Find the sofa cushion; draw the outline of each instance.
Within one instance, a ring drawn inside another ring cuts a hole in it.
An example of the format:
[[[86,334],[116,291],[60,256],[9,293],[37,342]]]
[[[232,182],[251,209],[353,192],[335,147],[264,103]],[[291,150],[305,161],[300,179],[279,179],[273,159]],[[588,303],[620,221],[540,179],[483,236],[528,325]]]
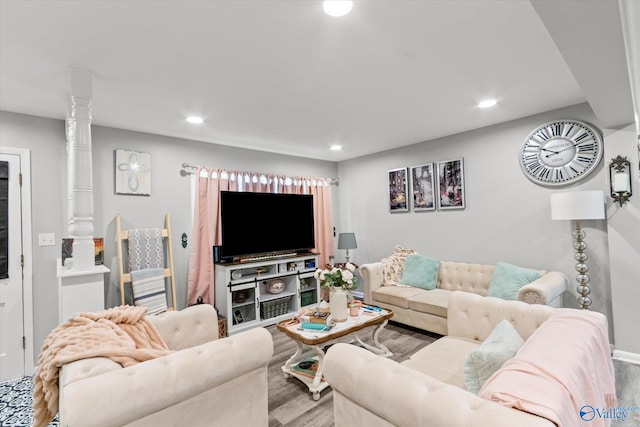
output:
[[[406,257],[404,262],[402,276],[400,280],[401,284],[413,286],[428,290],[432,290],[436,288],[437,283],[438,269],[440,263],[439,260],[427,256],[416,254],[411,254]]]
[[[438,288],[445,289],[451,291],[463,291],[485,296],[487,295],[492,274],[495,268],[493,265],[441,261],[438,274]]]
[[[427,292],[421,289],[413,287],[387,286],[383,286],[372,292],[372,297],[374,301],[380,302],[404,308],[409,308],[409,299],[417,294]]]
[[[465,385],[464,381],[463,368],[464,363],[469,354],[480,346],[480,342],[463,338],[444,336],[412,355],[409,360],[402,362],[403,365],[407,366],[426,374],[438,380],[455,386],[464,389]]]
[[[452,292],[442,289],[434,289],[427,291],[423,291],[408,298],[408,305],[410,309],[418,312],[427,313],[447,318],[449,297],[450,298]]]
[[[404,262],[406,257],[411,254],[417,254],[414,250],[405,248],[399,245],[395,247],[393,254],[388,257],[381,260],[382,264],[384,265],[383,286],[395,286],[399,285],[403,270]]]
[[[488,295],[508,300],[516,300],[519,289],[523,286],[541,277],[538,271],[521,267],[503,262],[497,262],[496,267],[491,277]]]
[[[502,320],[496,326],[484,342],[476,349],[469,354],[464,364],[464,382],[468,391],[477,394],[487,380],[508,360],[513,357],[519,348],[523,345],[524,341],[512,325],[508,320]]]

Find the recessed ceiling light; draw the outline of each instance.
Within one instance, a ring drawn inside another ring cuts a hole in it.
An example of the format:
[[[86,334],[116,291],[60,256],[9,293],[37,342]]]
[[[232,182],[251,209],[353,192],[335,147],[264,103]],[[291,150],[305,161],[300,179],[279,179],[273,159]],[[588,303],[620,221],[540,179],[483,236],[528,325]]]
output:
[[[334,151],[338,151],[342,150],[342,146],[338,144],[333,144],[332,146],[331,144],[330,150]]]
[[[348,14],[352,8],[353,4],[352,0],[327,0],[323,2],[323,8],[326,14],[334,17],[338,17]]]
[[[201,124],[203,123],[203,119],[201,117],[195,116],[190,116],[186,119],[188,123],[195,124]]]
[[[489,99],[491,100],[486,100],[479,103],[478,106],[480,108],[486,108],[494,106],[497,104],[497,101],[493,99]]]

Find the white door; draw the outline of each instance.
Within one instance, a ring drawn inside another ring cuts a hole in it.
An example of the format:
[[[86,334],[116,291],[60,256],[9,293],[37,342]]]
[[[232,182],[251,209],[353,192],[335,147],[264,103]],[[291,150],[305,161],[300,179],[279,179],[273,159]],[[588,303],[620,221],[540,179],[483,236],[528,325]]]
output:
[[[20,175],[20,156],[1,153],[0,158],[0,200],[0,225],[0,375],[0,381],[21,377],[25,374],[24,321],[23,302],[22,233]],[[3,222],[8,227],[3,231]]]

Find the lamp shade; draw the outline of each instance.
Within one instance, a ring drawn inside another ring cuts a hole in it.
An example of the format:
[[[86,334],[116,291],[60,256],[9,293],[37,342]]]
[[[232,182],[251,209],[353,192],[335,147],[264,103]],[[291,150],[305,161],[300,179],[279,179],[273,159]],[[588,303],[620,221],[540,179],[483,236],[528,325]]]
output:
[[[357,247],[356,239],[355,237],[355,233],[340,233],[338,239],[338,249],[356,249]]]
[[[552,220],[578,220],[601,219],[605,219],[604,200],[604,192],[600,191],[579,191],[577,192],[558,193],[551,195],[551,214]]]

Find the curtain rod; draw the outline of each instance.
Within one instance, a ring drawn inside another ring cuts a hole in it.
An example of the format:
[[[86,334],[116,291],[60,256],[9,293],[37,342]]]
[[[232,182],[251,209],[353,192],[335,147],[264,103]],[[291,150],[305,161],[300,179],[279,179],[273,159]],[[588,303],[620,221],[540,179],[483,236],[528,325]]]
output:
[[[181,165],[182,169],[180,171],[181,176],[186,176],[191,175],[193,174],[196,167],[195,165],[191,165],[185,162]],[[339,185],[339,179],[337,178],[328,178],[329,181],[331,185]],[[185,170],[187,169],[192,169],[190,170]]]

